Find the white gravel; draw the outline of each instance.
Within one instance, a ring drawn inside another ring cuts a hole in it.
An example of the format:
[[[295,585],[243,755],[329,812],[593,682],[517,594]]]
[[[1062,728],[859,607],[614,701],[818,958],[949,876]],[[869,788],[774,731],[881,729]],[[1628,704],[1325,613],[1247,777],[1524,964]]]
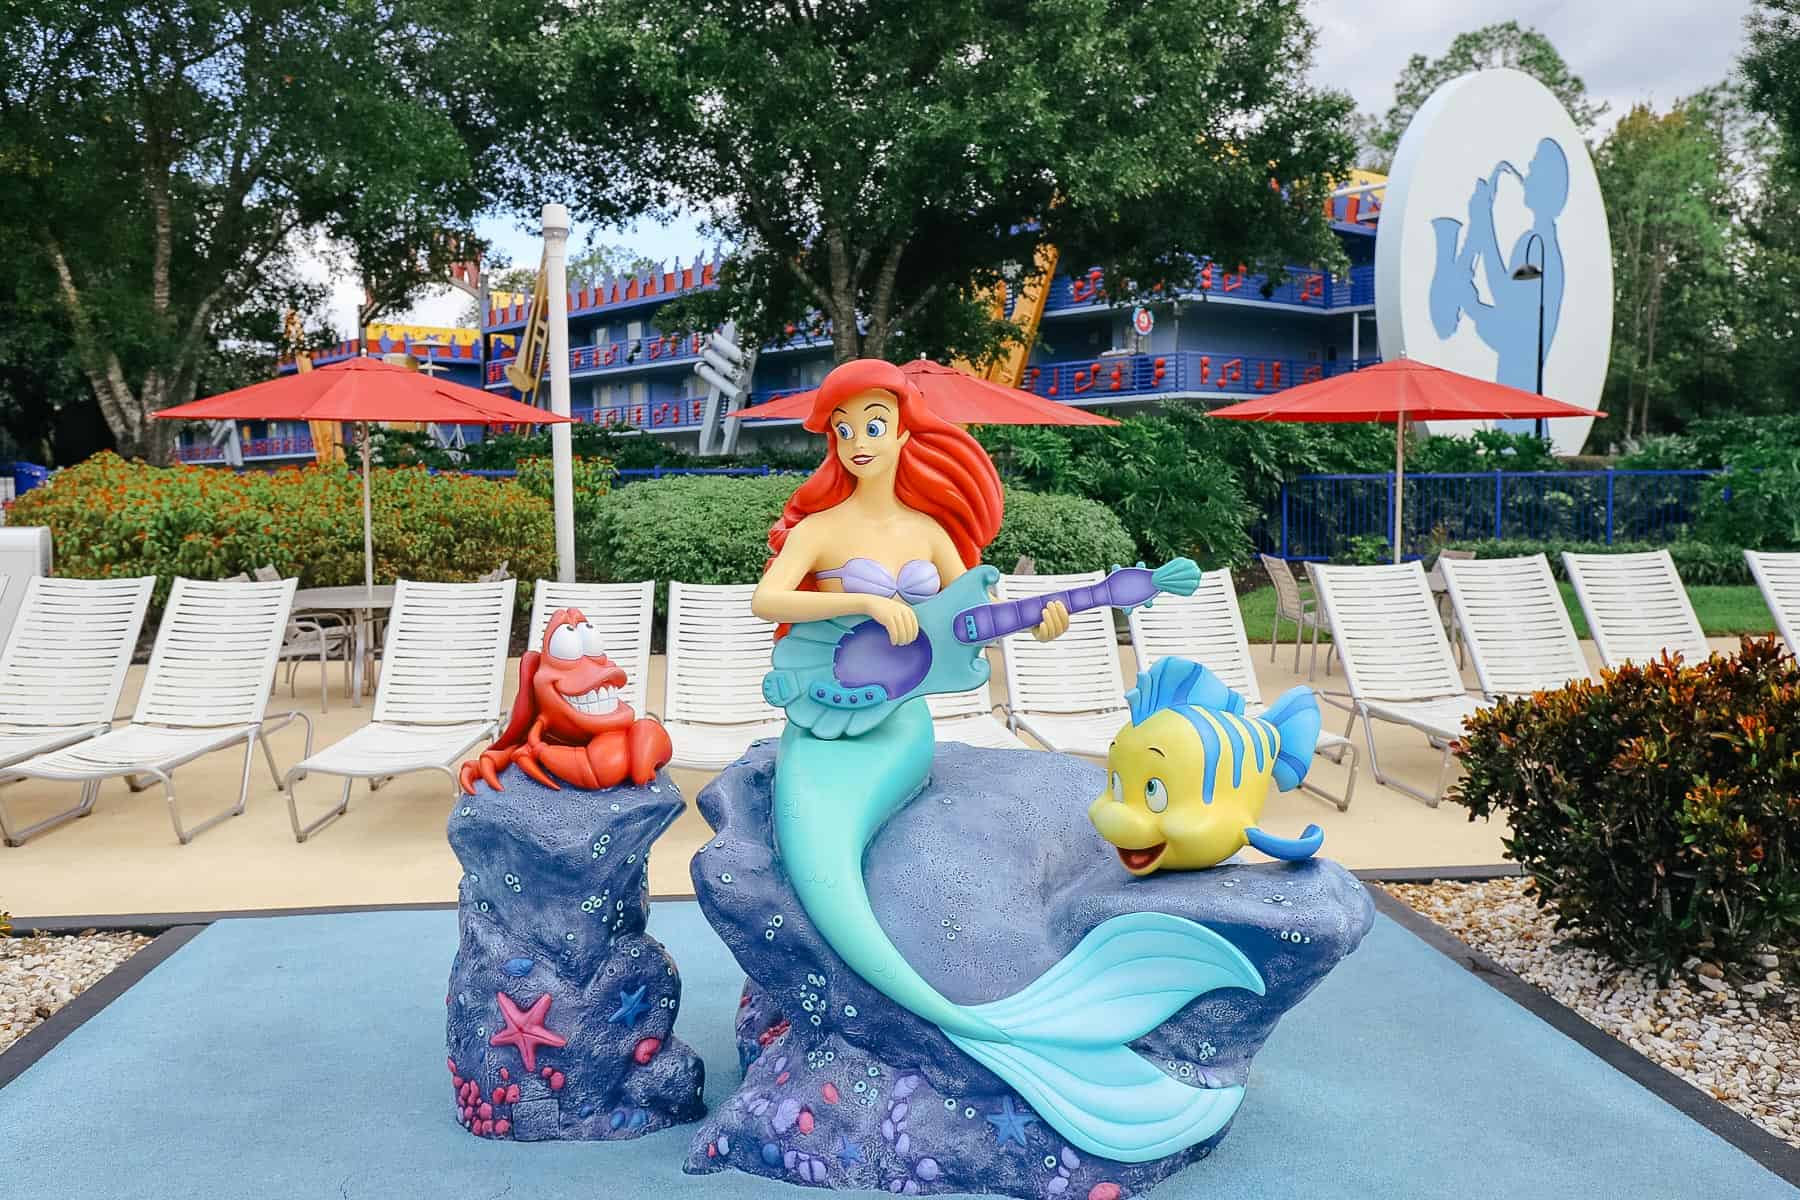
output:
[[[1777,956],[1769,952],[1748,966],[1722,972],[1720,965],[1693,958],[1662,988],[1651,971],[1622,966],[1601,953],[1569,945],[1535,901],[1530,880],[1515,877],[1472,883],[1386,884],[1388,891],[1465,942],[1489,955],[1588,1021],[1793,1146],[1800,1147],[1800,991],[1785,984]]]
[[[87,931],[72,935],[0,938],[0,1052],[4,1051],[25,1034],[149,943],[150,938],[136,933]]]

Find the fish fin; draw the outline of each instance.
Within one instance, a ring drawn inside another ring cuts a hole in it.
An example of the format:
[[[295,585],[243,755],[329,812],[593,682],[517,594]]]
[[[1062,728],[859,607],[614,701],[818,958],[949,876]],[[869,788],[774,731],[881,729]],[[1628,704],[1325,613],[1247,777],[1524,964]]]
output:
[[[1244,834],[1250,845],[1268,856],[1285,861],[1301,861],[1312,857],[1322,846],[1324,835],[1322,830],[1317,824],[1309,824],[1298,838],[1283,838],[1268,834],[1256,827],[1247,827]]]
[[[1165,913],[1132,913],[1110,919],[1091,931],[1071,952],[1020,993],[967,1010],[993,1025],[1007,1039],[999,1042],[951,1034],[952,1041],[1008,1083],[1073,1144],[1089,1152],[1122,1161],[1149,1161],[1211,1137],[1228,1123],[1242,1099],[1241,1088],[1203,1089],[1184,1085],[1130,1049],[1128,1043],[1156,1028],[1196,997],[1220,988],[1238,987],[1262,995],[1266,986],[1253,964],[1230,941],[1205,926]]]
[[[1196,996],[1220,987],[1240,987],[1262,995],[1263,983],[1253,964],[1227,939],[1197,922],[1163,913],[1147,912],[1115,916],[1090,931],[1077,946],[1031,984],[1015,994],[970,1010],[1018,1039],[1054,1039],[1063,1044],[1098,1046],[1128,1042],[1159,1026]]]
[[[1284,693],[1260,716],[1277,732],[1277,753],[1272,775],[1279,789],[1285,791],[1298,787],[1308,773],[1321,729],[1321,716],[1317,699],[1311,689],[1302,684]]]
[[[1126,695],[1135,725],[1157,712],[1180,706],[1208,708],[1242,714],[1246,708],[1243,698],[1226,686],[1218,676],[1203,665],[1180,657],[1170,656],[1158,660],[1149,671],[1138,675],[1135,688]]]

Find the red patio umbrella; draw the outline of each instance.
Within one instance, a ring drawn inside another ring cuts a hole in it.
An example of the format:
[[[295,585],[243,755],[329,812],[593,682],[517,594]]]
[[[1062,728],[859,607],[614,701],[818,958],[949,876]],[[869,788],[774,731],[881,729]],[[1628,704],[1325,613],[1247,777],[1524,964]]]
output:
[[[1395,495],[1393,536],[1394,562],[1400,562],[1404,472],[1404,424],[1406,420],[1439,420],[1592,417],[1606,414],[1402,357],[1212,411],[1211,416],[1232,419],[1335,423],[1394,421],[1396,425]]]
[[[362,430],[362,477],[366,587],[373,587],[372,525],[367,424],[374,422],[426,422],[491,425],[538,425],[570,422],[568,418],[372,357],[357,357],[311,371],[283,376],[152,414],[160,419],[231,420],[295,420],[360,423]]]
[[[959,425],[982,424],[1094,426],[1119,424],[1115,420],[1019,389],[1006,387],[976,377],[958,369],[920,358],[901,364],[901,371],[915,383],[930,410],[942,419]],[[736,416],[745,419],[803,419],[810,412],[817,389],[809,389],[742,410]]]

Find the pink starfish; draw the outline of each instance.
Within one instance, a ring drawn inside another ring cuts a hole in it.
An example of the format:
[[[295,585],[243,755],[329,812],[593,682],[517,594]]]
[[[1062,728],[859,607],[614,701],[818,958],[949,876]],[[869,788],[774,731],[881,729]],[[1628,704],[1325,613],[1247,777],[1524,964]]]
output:
[[[541,994],[531,1005],[528,1011],[522,1011],[512,999],[503,993],[495,993],[507,1028],[494,1034],[489,1041],[492,1046],[515,1045],[521,1054],[526,1072],[534,1071],[536,1050],[540,1045],[558,1048],[566,1046],[566,1039],[551,1032],[545,1026],[544,1021],[552,1001],[550,993]]]

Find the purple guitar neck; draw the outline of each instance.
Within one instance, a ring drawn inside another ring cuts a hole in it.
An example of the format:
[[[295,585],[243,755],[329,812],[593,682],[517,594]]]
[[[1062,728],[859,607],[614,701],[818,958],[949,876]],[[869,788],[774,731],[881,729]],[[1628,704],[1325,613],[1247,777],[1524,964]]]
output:
[[[1048,604],[1059,599],[1071,613],[1106,607],[1131,608],[1149,601],[1162,590],[1150,568],[1136,567],[1116,569],[1098,583],[1033,597],[974,606],[957,613],[952,623],[953,634],[959,642],[972,645],[995,640],[1038,625]]]

